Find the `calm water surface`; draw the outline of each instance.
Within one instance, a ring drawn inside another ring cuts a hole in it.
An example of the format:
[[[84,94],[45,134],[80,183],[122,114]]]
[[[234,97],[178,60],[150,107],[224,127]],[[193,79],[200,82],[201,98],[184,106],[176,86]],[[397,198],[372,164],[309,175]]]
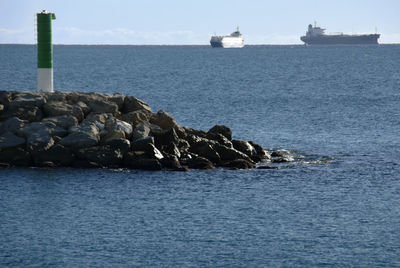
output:
[[[329,266],[340,267],[395,267],[400,265],[400,46],[381,45],[377,46],[307,47],[299,46],[258,46],[239,49],[213,49],[203,46],[164,47],[128,46],[54,46],[55,89],[66,91],[94,91],[106,93],[118,92],[139,97],[149,103],[154,110],[163,109],[172,114],[181,125],[207,130],[217,123],[231,126],[234,138],[253,140],[267,148],[287,148],[305,156],[305,160],[280,170],[161,172],[151,172],[120,170],[50,169],[0,169],[0,266],[75,267],[101,266],[140,267],[297,267]],[[0,90],[34,90],[36,86],[36,51],[34,46],[0,45]]]

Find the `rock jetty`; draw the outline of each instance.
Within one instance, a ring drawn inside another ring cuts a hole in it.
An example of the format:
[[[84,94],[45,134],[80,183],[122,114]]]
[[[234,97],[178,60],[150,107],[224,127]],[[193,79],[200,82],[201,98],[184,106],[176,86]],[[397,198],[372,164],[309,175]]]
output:
[[[218,167],[233,169],[248,169],[255,168],[257,163],[265,159],[270,159],[271,155],[259,145],[250,141],[232,139],[232,130],[222,125],[217,125],[206,131],[198,130],[186,127],[181,127],[171,115],[161,110],[154,113],[148,104],[132,96],[126,96],[119,94],[107,94],[75,92],[64,92],[44,93],[23,91],[19,92],[0,91],[0,166],[76,167],[88,168],[92,167],[123,168],[149,170],[171,170],[186,171],[190,169],[211,169]],[[285,154],[278,156],[284,160]]]

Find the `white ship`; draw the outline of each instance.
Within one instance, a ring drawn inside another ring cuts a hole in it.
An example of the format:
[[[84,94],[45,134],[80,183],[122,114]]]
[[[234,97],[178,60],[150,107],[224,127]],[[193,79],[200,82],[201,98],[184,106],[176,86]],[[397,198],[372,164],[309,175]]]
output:
[[[232,48],[240,48],[244,47],[244,41],[238,27],[237,26],[237,30],[229,35],[225,36],[219,36],[215,35],[211,37],[210,43],[212,47]]]

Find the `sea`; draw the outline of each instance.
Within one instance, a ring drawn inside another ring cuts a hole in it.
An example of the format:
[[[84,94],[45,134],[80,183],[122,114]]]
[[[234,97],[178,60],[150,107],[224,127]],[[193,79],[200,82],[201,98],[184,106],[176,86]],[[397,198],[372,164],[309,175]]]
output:
[[[171,114],[181,126],[207,130],[219,123],[231,128],[234,139],[251,140],[269,149],[285,149],[300,157],[278,169],[231,170],[221,169],[183,172],[112,169],[32,168],[0,168],[0,267],[400,267],[400,45],[346,46],[247,46],[242,49],[214,49],[209,46],[127,46],[55,45],[54,50],[54,86],[56,90],[110,93],[119,93],[135,96],[147,102],[155,112],[163,110]],[[36,90],[37,68],[36,45],[0,45],[0,90],[15,91]]]

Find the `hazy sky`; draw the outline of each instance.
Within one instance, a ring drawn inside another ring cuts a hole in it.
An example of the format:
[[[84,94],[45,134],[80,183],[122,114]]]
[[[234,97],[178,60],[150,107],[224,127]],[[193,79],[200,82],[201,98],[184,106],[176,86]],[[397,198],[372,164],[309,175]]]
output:
[[[239,25],[247,44],[301,44],[299,37],[305,33],[307,25],[316,21],[321,26],[327,29],[327,33],[335,32],[354,33],[374,33],[376,28],[382,35],[379,43],[400,43],[400,0],[282,0],[276,1],[258,0],[147,0],[0,0],[0,43],[35,43],[35,13],[45,9],[56,14],[57,18],[53,23],[53,42],[57,44],[208,44],[212,33],[229,34]]]

